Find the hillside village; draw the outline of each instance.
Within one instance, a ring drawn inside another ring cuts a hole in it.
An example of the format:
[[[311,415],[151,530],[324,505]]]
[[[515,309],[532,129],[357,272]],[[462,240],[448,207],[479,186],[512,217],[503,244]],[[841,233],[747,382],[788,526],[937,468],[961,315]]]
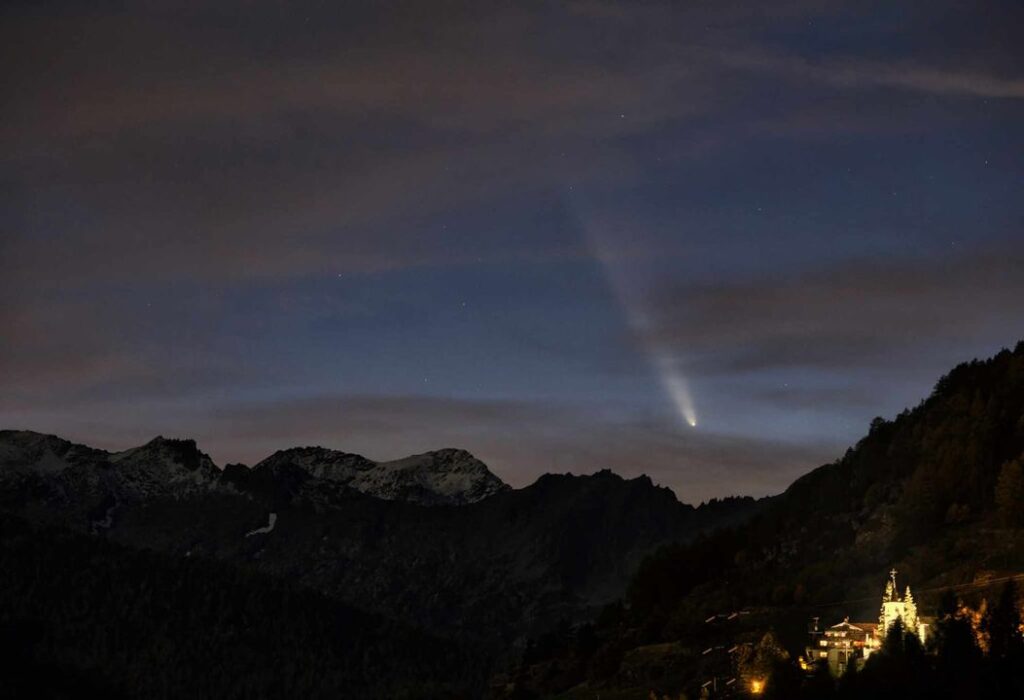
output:
[[[852,662],[860,671],[871,654],[880,649],[887,635],[898,620],[904,630],[913,632],[923,646],[929,642],[929,631],[934,619],[920,615],[909,584],[905,587],[904,593],[900,596],[897,585],[897,569],[892,569],[882,597],[878,621],[851,622],[848,618],[823,630],[819,630],[816,619],[809,628],[809,641],[800,665],[809,670],[813,664],[824,662],[834,677],[842,676]]]

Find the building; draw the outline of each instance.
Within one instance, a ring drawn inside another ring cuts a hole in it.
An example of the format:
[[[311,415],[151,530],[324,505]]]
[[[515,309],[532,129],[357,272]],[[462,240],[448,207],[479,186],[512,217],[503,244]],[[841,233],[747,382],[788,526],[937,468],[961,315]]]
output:
[[[902,621],[903,629],[915,633],[923,645],[927,641],[928,625],[919,618],[917,609],[909,584],[905,589],[904,595],[900,598],[896,585],[896,570],[892,568],[882,601],[878,625],[878,636],[879,642],[883,641],[891,625],[898,619]]]
[[[817,663],[826,662],[833,676],[842,676],[852,662],[858,664],[858,669],[873,650],[880,646],[877,635],[877,623],[852,623],[846,617],[844,621],[823,630],[817,629],[817,624],[810,630],[811,644],[806,648],[802,666],[809,670]]]
[[[826,662],[833,676],[842,676],[851,664],[857,664],[858,671],[867,658],[883,644],[888,631],[898,618],[906,630],[912,631],[925,644],[930,626],[919,616],[909,585],[905,589],[903,596],[899,595],[896,583],[896,570],[892,569],[883,594],[878,622],[851,622],[847,617],[842,622],[821,630],[815,617],[809,630],[810,642],[801,663],[807,671],[817,663]]]

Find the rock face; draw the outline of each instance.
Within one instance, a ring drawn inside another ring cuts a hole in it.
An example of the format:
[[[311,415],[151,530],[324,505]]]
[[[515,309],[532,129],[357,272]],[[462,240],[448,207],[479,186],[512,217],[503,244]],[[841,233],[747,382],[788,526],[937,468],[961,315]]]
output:
[[[220,471],[206,454],[199,451],[194,440],[165,439],[161,435],[141,446],[114,453],[75,444],[54,436],[25,431],[0,431],[0,479],[16,476],[60,482],[56,486],[73,487],[82,480],[94,488],[104,486],[127,498],[146,498],[160,496],[184,496],[196,491],[208,490],[219,482]]]
[[[276,474],[297,469],[311,477],[332,482],[384,500],[404,501],[424,505],[462,505],[479,501],[509,488],[482,463],[465,450],[447,449],[425,453],[390,462],[374,462],[361,456],[317,447],[305,447],[280,451],[257,464],[254,470],[257,480],[264,471]]]
[[[51,498],[79,499],[91,495],[110,496],[119,502],[138,501],[153,498],[184,498],[198,493],[228,488],[290,498],[301,492],[315,501],[318,491],[336,493],[347,488],[383,500],[402,501],[424,505],[466,505],[510,488],[466,450],[444,449],[389,462],[374,462],[362,456],[318,447],[292,448],[275,453],[251,469],[234,463],[221,471],[193,440],[167,439],[160,436],[143,445],[114,453],[75,444],[61,438],[27,431],[0,431],[0,480],[10,496],[13,489],[31,487],[50,492]]]
[[[85,522],[92,531],[110,528],[117,511],[127,506],[159,499],[179,501],[219,488],[220,472],[209,457],[200,451],[193,440],[170,440],[159,436],[142,446],[114,453],[75,444],[57,437],[25,431],[0,431],[0,505],[19,509],[28,505],[33,507],[43,519],[59,519],[79,525]]]
[[[24,431],[0,431],[0,502],[40,500],[73,512],[99,507],[103,509],[158,498],[184,498],[217,488],[221,476],[208,455],[200,451],[194,440],[168,440],[160,436],[142,445],[119,452],[111,452],[75,444],[57,437]]]

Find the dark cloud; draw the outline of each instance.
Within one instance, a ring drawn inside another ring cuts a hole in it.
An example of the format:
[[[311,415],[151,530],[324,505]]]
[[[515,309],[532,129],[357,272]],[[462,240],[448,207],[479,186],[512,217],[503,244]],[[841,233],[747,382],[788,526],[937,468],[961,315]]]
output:
[[[943,66],[930,65],[906,60],[894,62],[846,58],[812,61],[800,56],[780,54],[762,50],[717,52],[714,56],[724,66],[745,71],[816,82],[825,85],[841,88],[891,88],[942,96],[1006,98],[1015,99],[1024,98],[1024,79],[1017,74],[1001,75],[979,68],[965,68],[959,65]]]
[[[754,3],[730,7],[653,5],[624,14],[622,5],[586,2],[567,11],[582,22],[559,26],[560,12],[507,8],[496,14],[454,4],[443,17],[411,7],[392,13],[357,6],[341,13],[286,11],[276,4],[246,4],[243,9],[208,11],[159,4],[134,14],[94,11],[14,16],[6,31],[15,86],[1,122],[7,174],[20,182],[10,205],[21,214],[10,248],[26,275],[48,265],[67,278],[87,269],[104,276],[175,275],[258,277],[450,264],[535,250],[546,243],[537,237],[511,247],[445,234],[432,218],[515,190],[524,197],[573,185],[598,189],[634,184],[641,175],[629,141],[684,126],[704,134],[690,144],[723,144],[743,135],[863,128],[865,101],[806,98],[808,85],[857,90],[882,86],[944,96],[1021,98],[1020,76],[985,73],[985,65],[954,66],[872,61],[840,56],[818,61],[757,43],[765,12]],[[820,15],[828,9],[811,3],[787,3],[776,21]],[[765,80],[785,89],[778,100],[751,110]],[[39,240],[35,228],[57,225],[65,231],[55,240]],[[925,127],[911,112],[899,128]],[[891,110],[884,113],[886,129],[895,127]]]
[[[653,331],[655,342],[675,349],[686,361],[687,368],[695,374],[749,372],[775,368],[813,368],[833,370],[855,367],[877,367],[927,354],[932,347],[948,348],[992,333],[995,328],[1024,328],[1024,311],[1019,304],[1024,295],[1024,255],[1018,246],[1008,245],[1002,249],[947,255],[932,259],[857,261],[826,268],[718,284],[684,285],[663,290],[654,302],[657,308]]]

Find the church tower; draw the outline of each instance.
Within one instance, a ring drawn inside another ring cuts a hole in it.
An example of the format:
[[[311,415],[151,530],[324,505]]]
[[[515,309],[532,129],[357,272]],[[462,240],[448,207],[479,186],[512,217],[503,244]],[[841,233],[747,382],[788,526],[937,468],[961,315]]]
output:
[[[916,635],[923,644],[926,631],[926,626],[922,624],[919,618],[916,604],[909,585],[906,586],[904,597],[899,596],[896,581],[897,570],[892,569],[883,595],[879,619],[878,636],[880,642],[884,641],[892,624],[899,618],[904,629]]]

